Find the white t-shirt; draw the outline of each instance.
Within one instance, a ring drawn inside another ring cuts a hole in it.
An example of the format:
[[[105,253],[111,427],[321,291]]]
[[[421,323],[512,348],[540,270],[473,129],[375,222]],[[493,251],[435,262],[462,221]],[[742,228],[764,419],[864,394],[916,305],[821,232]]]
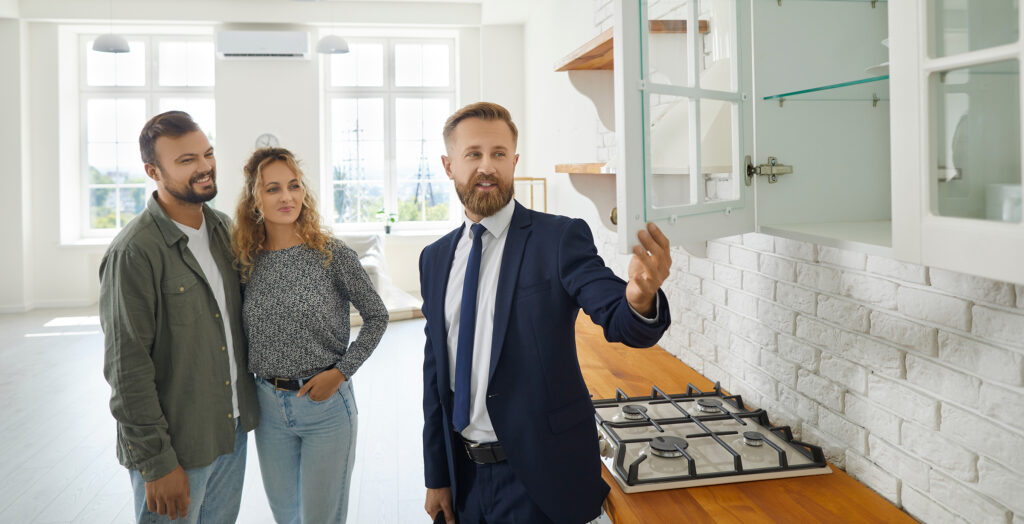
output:
[[[210,249],[210,240],[207,226],[204,215],[203,221],[198,230],[177,222],[174,223],[188,236],[187,249],[191,252],[197,261],[208,284],[212,290],[220,312],[226,338],[227,353],[229,360],[232,394],[233,416],[237,420],[240,415],[237,394],[237,367],[234,353],[229,310],[226,306],[226,300],[222,276]]]

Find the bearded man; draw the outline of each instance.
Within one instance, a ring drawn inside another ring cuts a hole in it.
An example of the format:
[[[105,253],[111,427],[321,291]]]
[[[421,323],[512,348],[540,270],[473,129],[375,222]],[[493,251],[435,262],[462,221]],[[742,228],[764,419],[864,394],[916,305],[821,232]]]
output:
[[[629,268],[629,283],[615,276],[599,256],[585,221],[528,210],[512,199],[518,131],[506,108],[484,101],[464,107],[448,118],[443,131],[447,154],[441,159],[466,211],[463,225],[424,249],[419,260],[426,338],[424,369],[424,453],[427,513],[436,520],[443,511],[446,522],[477,523],[583,523],[597,518],[609,489],[602,479],[594,410],[581,374],[575,347],[575,321],[581,307],[603,329],[608,340],[642,348],[655,344],[670,324],[668,302],[660,287],[668,275],[671,263],[669,241],[653,223],[641,232]]]

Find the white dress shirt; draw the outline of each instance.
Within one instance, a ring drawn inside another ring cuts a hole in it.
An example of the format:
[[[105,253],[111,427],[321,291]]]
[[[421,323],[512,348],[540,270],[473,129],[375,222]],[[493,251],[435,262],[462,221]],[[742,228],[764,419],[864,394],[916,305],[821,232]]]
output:
[[[492,216],[483,218],[480,222],[487,230],[483,234],[478,288],[477,305],[471,376],[469,424],[461,433],[465,438],[479,442],[492,442],[497,440],[486,406],[486,395],[488,383],[493,334],[495,303],[501,262],[509,227],[515,207],[515,200],[511,199],[508,204]],[[463,230],[457,245],[449,276],[445,297],[445,320],[447,331],[450,389],[455,390],[456,361],[462,294],[469,255],[473,242],[471,227],[474,223],[466,217]]]
[[[187,249],[192,252],[212,290],[220,312],[226,337],[226,348],[234,348],[233,343],[230,319],[230,312],[226,305],[226,299],[222,276],[210,249],[210,241],[205,216],[198,230],[177,222],[174,223],[188,236]],[[240,415],[238,406],[237,387],[237,369],[233,350],[227,351],[230,369],[229,374],[232,391],[233,416],[237,421]]]

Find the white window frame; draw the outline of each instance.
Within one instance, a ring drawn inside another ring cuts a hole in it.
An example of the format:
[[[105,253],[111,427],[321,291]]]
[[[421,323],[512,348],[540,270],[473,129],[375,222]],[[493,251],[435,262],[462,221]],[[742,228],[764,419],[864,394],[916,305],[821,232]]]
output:
[[[77,238],[81,240],[111,239],[120,231],[120,227],[99,229],[91,227],[89,193],[92,185],[89,180],[87,105],[90,100],[101,99],[141,98],[145,100],[147,115],[154,115],[159,109],[159,101],[163,98],[208,98],[214,101],[214,86],[172,86],[164,87],[159,85],[159,43],[170,41],[213,41],[212,31],[197,34],[193,31],[179,33],[157,34],[136,32],[120,33],[130,41],[144,41],[147,55],[145,61],[145,86],[88,86],[86,42],[108,31],[96,30],[78,32],[76,36],[78,84],[78,172],[77,211],[75,215]],[[143,185],[146,191],[146,200],[156,188],[155,183],[147,177]],[[109,185],[118,188],[136,188],[141,185],[129,183]]]
[[[384,206],[389,213],[397,213],[398,199],[398,179],[396,153],[395,107],[397,98],[444,98],[449,100],[451,112],[457,109],[459,43],[457,37],[448,32],[434,36],[425,35],[372,37],[344,36],[349,43],[382,43],[384,61],[382,86],[355,86],[335,87],[331,85],[331,66],[328,54],[321,61],[322,93],[322,105],[324,109],[323,156],[321,183],[321,213],[336,233],[384,232],[386,221],[337,224],[334,202],[333,157],[330,141],[333,135],[330,111],[333,99],[383,98],[383,110],[385,141],[385,161]],[[395,87],[395,46],[399,44],[432,44],[445,43],[449,45],[449,85],[445,87]],[[463,214],[462,205],[452,184],[448,188],[449,194],[449,219],[442,221],[399,221],[391,225],[391,232],[432,232],[450,229],[458,224]],[[441,159],[430,159],[436,162],[437,169],[443,171]],[[439,138],[442,131],[440,127],[436,130]]]

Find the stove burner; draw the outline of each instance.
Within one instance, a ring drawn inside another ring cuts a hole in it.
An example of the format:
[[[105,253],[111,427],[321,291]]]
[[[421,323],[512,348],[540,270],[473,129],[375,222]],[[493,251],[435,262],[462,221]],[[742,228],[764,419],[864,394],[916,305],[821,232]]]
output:
[[[685,450],[688,446],[688,442],[682,438],[669,436],[667,437],[660,436],[652,439],[649,444],[650,449],[652,454],[664,458],[674,458],[684,456],[677,448]]]
[[[723,411],[722,406],[722,402],[717,399],[697,399],[697,409],[702,412],[710,413]]]
[[[754,431],[743,432],[743,440],[746,445],[754,447],[761,447],[764,443],[765,437],[761,433]]]
[[[643,406],[639,405],[624,405],[621,410],[623,415],[626,419],[633,420],[641,420],[645,419],[645,413],[647,412],[647,408]]]

